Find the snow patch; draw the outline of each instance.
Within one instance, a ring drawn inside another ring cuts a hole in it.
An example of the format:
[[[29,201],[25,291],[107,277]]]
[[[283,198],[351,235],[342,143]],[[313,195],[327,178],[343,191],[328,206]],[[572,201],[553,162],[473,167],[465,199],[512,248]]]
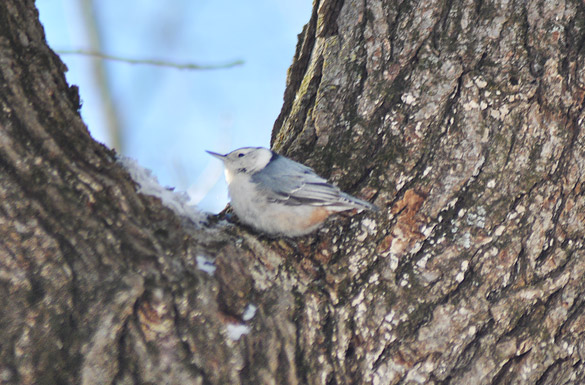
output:
[[[232,340],[236,341],[240,339],[242,335],[248,334],[250,331],[250,327],[246,325],[242,324],[228,324],[226,328],[228,333],[228,337]]]
[[[183,192],[176,192],[169,188],[161,186],[151,170],[144,168],[138,164],[136,160],[126,157],[119,157],[118,162],[123,166],[133,179],[139,186],[137,192],[147,195],[155,196],[160,199],[164,205],[172,210],[178,215],[186,217],[190,219],[195,223],[201,223],[206,219],[206,215],[200,211],[193,205],[189,204],[189,197],[187,193]]]
[[[216,269],[214,262],[211,258],[199,255],[197,257],[196,255],[197,268],[209,274],[209,275],[213,275]]]
[[[252,304],[248,304],[242,316],[242,318],[244,321],[248,321],[252,319],[254,317],[257,310],[257,308],[256,306]]]

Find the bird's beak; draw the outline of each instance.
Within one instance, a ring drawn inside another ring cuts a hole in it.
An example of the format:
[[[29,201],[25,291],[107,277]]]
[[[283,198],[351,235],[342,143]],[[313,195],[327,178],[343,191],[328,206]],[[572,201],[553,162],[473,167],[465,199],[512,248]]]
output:
[[[223,161],[225,160],[226,155],[224,155],[210,151],[205,150],[207,151],[206,152],[215,157]]]

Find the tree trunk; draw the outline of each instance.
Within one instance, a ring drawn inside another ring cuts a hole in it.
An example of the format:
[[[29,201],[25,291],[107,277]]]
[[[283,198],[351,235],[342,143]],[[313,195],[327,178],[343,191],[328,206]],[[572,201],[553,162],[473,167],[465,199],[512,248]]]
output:
[[[310,21],[302,32],[288,79],[283,108],[273,130],[273,148],[309,165],[350,193],[376,202],[382,213],[338,218],[313,235],[293,240],[269,239],[240,226],[211,220],[201,225],[176,214],[155,197],[143,195],[112,152],[92,140],[78,114],[78,91],[66,84],[60,59],[47,47],[33,0],[2,0],[0,8],[0,382],[8,384],[377,384],[420,383],[489,384],[493,383],[570,384],[584,381],[585,333],[585,149],[582,129],[585,76],[583,50],[585,14],[582,2],[441,2],[317,1]]]

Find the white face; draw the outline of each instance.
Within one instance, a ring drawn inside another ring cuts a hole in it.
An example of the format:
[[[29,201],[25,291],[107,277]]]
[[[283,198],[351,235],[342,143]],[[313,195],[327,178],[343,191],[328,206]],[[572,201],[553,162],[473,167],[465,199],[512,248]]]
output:
[[[233,151],[225,155],[222,155],[210,152],[210,154],[220,159],[224,162],[225,172],[228,185],[234,177],[239,174],[252,174],[263,169],[268,163],[272,157],[272,152],[265,148],[245,147]]]

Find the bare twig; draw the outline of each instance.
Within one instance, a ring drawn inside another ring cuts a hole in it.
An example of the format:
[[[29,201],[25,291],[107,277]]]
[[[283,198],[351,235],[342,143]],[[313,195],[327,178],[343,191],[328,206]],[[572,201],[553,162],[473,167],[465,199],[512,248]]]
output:
[[[107,69],[101,61],[97,60],[92,60],[90,65],[93,72],[96,86],[103,104],[103,113],[107,126],[110,141],[109,145],[116,149],[119,153],[124,153],[124,136],[122,132],[124,128],[120,118],[120,112],[113,100],[109,75]],[[102,39],[100,27],[97,19],[94,4],[94,0],[84,0],[80,2],[81,10],[81,16],[83,20],[91,50],[99,52],[102,48]]]
[[[79,49],[81,50],[56,50],[57,53],[65,55],[82,55],[94,57],[106,60],[117,61],[132,64],[141,64],[174,68],[178,69],[197,70],[210,70],[230,68],[244,64],[244,60],[237,60],[230,62],[221,64],[209,65],[202,65],[190,63],[181,64],[162,60],[146,59],[134,59],[111,55],[99,52],[85,50]]]

